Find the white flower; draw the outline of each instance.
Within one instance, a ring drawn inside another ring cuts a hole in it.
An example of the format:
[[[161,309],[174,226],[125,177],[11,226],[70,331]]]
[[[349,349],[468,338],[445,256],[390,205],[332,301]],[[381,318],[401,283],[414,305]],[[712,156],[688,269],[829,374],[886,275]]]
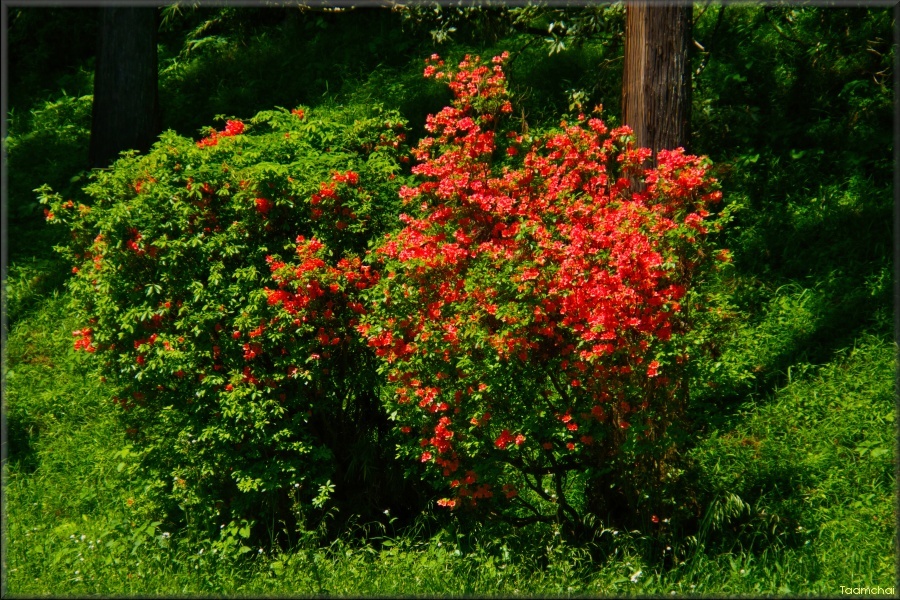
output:
[[[171,534],[170,532],[163,532],[162,535],[163,538],[166,539],[170,538]]]

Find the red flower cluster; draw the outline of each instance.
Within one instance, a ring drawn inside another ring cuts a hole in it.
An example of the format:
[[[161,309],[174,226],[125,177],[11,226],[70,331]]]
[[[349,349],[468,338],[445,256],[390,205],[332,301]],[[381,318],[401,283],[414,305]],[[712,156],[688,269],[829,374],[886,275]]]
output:
[[[359,183],[359,175],[353,171],[348,171],[344,173],[336,172],[332,173],[332,181],[321,183],[318,192],[312,195],[310,199],[311,209],[311,217],[316,220],[326,216],[335,229],[342,231],[346,229],[350,223],[359,218],[354,209],[355,194],[359,193],[357,187]]]
[[[197,147],[201,148],[213,146],[217,145],[221,138],[231,137],[243,133],[245,127],[242,121],[238,120],[228,120],[225,129],[220,132],[211,129],[210,135],[202,139],[197,142]]]
[[[318,325],[315,337],[323,347],[339,345],[346,341],[358,324],[358,315],[365,314],[365,309],[359,297],[360,292],[373,286],[378,280],[378,275],[356,257],[340,259],[334,267],[325,262],[326,246],[316,238],[308,239],[301,236],[296,239],[299,263],[287,264],[271,257],[267,258],[277,289],[265,288],[269,304],[283,307],[295,324]],[[252,338],[255,332],[249,332]]]
[[[413,422],[422,420],[409,403],[409,386],[420,399],[417,406],[441,420],[446,410],[475,416],[492,406],[500,432],[422,440],[435,449],[422,455],[423,462],[448,457],[474,465],[489,459],[490,445],[500,449],[556,438],[571,451],[595,441],[589,432],[603,427],[611,415],[614,429],[627,430],[629,414],[648,407],[647,402],[629,405],[624,398],[639,394],[650,398],[669,383],[662,362],[655,358],[686,325],[681,308],[693,270],[701,263],[700,239],[707,231],[708,206],[721,198],[704,159],[677,150],[658,152],[658,166],[648,170],[643,166],[651,151],[635,147],[627,126],[609,131],[601,119],[580,116],[578,122],[534,139],[512,131],[504,137],[506,165],[494,166],[500,144],[495,134],[504,115],[512,111],[502,70],[506,54],[494,58],[492,68],[469,56],[451,73],[436,55],[427,61],[425,76],[446,80],[455,97],[453,104],[427,119],[428,136],[416,147],[418,186],[401,188],[403,203],[418,210],[400,216],[405,227],[376,250],[387,274],[379,287],[384,299],[359,329],[377,353],[393,366],[398,410]],[[517,422],[529,400],[517,397],[508,383],[502,395],[474,389],[469,377],[494,378],[497,359],[530,379],[532,389],[545,389],[543,402],[562,405],[564,431],[533,420],[527,432]],[[581,424],[571,419],[570,411],[584,415]],[[462,360],[470,371],[449,367]],[[465,453],[453,443],[466,438]]]
[[[76,339],[74,343],[74,349],[77,351],[84,351],[90,353],[96,352],[96,348],[93,344],[92,337],[93,333],[91,328],[82,328],[84,329],[72,331],[72,334]]]

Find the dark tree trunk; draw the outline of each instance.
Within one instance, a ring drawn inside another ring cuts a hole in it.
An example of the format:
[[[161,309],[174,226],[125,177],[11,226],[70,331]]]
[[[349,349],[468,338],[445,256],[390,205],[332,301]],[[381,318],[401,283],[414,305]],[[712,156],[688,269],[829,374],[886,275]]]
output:
[[[94,84],[94,96],[90,145],[90,163],[93,168],[107,167],[124,150],[135,149],[143,152],[149,149],[159,132],[157,45],[157,9],[153,7],[102,7],[101,12],[101,26]]]
[[[623,122],[632,128],[639,146],[651,148],[655,154],[660,149],[688,148],[690,135],[691,82],[689,54],[692,23],[692,9],[690,5],[679,6],[659,5],[644,2],[626,5],[625,57],[623,87]]]

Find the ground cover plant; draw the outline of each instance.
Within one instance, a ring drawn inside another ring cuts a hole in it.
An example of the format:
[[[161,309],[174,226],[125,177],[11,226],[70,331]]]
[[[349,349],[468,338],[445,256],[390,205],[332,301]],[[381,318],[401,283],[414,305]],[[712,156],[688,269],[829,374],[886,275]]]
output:
[[[697,5],[695,13],[694,153],[664,152],[649,170],[615,117],[621,72],[621,7],[572,13],[511,9],[483,15],[418,12],[310,11],[229,8],[165,9],[161,36],[161,98],[168,131],[147,155],[127,154],[108,170],[79,173],[78,156],[86,156],[90,99],[89,51],[76,51],[61,72],[53,72],[54,29],[76,18],[90,30],[94,16],[38,7],[13,16],[12,81],[19,81],[8,139],[10,266],[5,283],[6,589],[10,595],[251,594],[347,595],[840,594],[842,586],[890,588],[895,555],[894,342],[891,333],[890,139],[880,137],[893,105],[889,10]],[[225,73],[278,85],[218,86],[211,83]],[[33,38],[41,50],[23,59],[21,44]]]

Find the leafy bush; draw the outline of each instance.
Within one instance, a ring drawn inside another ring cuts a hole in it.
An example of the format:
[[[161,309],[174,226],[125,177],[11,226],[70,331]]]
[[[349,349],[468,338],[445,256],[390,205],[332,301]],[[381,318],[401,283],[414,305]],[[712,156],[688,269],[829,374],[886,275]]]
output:
[[[211,528],[234,517],[256,518],[262,509],[275,518],[303,520],[310,505],[322,510],[334,489],[360,513],[392,492],[387,484],[375,494],[372,464],[391,459],[381,438],[389,431],[378,405],[376,377],[364,345],[347,336],[358,287],[353,284],[364,248],[395,219],[404,123],[395,112],[373,107],[364,112],[296,109],[261,112],[246,124],[236,120],[196,142],[167,131],[146,156],[125,155],[110,170],[94,172],[83,203],[66,200],[45,187],[42,192],[48,220],[71,228],[72,241],[60,249],[73,263],[70,291],[84,310],[84,327],[74,332],[76,348],[96,354],[103,373],[114,388],[128,434],[143,451],[148,476],[166,482],[166,494],[193,518]],[[278,304],[269,270],[295,249],[296,240],[311,240],[299,246],[316,265],[300,274],[278,273],[284,281],[302,277],[309,303]],[[317,200],[340,187],[341,206],[331,196],[318,207]]]
[[[35,202],[33,190],[43,183],[49,183],[59,190],[74,188],[70,179],[87,165],[87,142],[90,132],[92,96],[62,96],[56,99],[45,101],[33,109],[26,115],[19,115],[11,119],[10,135],[6,141],[10,169],[9,202],[11,224],[20,226],[33,220],[40,223],[40,206]]]
[[[717,260],[727,261],[727,251],[715,252],[706,232],[717,229],[717,219],[707,210],[721,199],[707,161],[678,150],[658,152],[658,167],[644,167],[651,150],[637,148],[626,127],[609,131],[599,118],[580,115],[577,122],[530,136],[504,125],[512,108],[502,67],[507,55],[494,57],[492,67],[467,57],[455,72],[433,55],[424,75],[447,81],[456,99],[428,122],[429,136],[416,148],[418,184],[400,189],[409,214],[400,215],[405,227],[377,248],[383,275],[372,291],[372,311],[359,328],[382,359],[389,381],[385,403],[406,439],[400,452],[427,465],[452,493],[438,503],[450,507],[490,504],[490,511],[506,511],[517,521],[565,522],[576,531],[586,530],[585,516],[619,509],[659,511],[659,499],[649,492],[666,479],[686,401],[685,368],[695,350],[688,348],[704,299],[694,288]]]

